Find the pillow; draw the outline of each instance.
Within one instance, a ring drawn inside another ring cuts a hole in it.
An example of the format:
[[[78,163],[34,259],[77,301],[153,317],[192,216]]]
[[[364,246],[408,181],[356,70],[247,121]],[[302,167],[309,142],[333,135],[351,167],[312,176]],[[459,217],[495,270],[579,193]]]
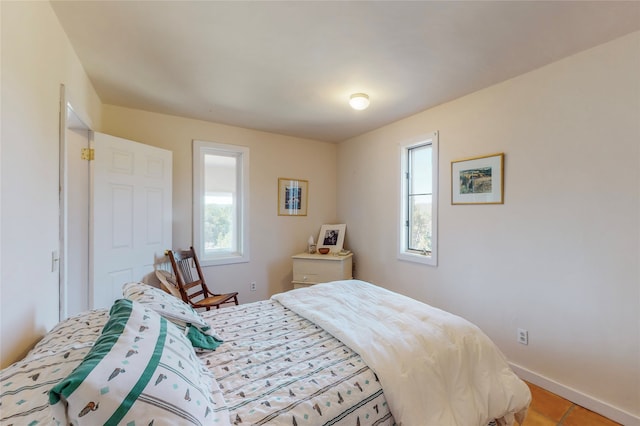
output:
[[[123,294],[125,298],[141,303],[155,311],[159,314],[179,327],[187,336],[192,343],[194,347],[211,350],[215,349],[222,343],[222,339],[217,336],[206,321],[189,305],[167,293],[159,289],[140,282],[130,282],[123,285]]]
[[[161,283],[162,287],[168,292],[172,295],[182,301],[182,296],[181,296],[175,276],[171,272],[164,270],[156,270],[155,274]]]
[[[34,357],[42,355],[49,355],[70,349],[77,349],[83,347],[90,347],[100,335],[102,330],[108,319],[108,309],[104,308],[94,310],[85,311],[63,320],[53,327],[34,347],[28,354],[26,358]]]
[[[48,393],[52,386],[61,381],[75,369],[89,352],[92,346],[74,347],[70,346],[59,352],[42,352],[21,360],[0,371],[0,383],[2,383],[2,389],[0,393],[0,424],[45,425],[51,424],[51,411],[48,401]]]
[[[216,413],[216,403],[212,398],[212,391],[217,389],[217,384],[211,374],[202,365],[189,342],[177,327],[147,307],[127,299],[118,299],[112,307],[109,319],[101,335],[83,361],[72,373],[51,389],[49,399],[55,424],[93,425],[104,424],[212,424],[218,421],[228,423],[228,413],[223,409]]]

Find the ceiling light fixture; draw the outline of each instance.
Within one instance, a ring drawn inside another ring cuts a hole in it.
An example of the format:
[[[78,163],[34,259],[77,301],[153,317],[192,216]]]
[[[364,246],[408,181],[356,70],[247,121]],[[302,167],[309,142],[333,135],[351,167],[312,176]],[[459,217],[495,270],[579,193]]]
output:
[[[368,94],[363,93],[357,93],[351,95],[349,102],[350,106],[354,109],[359,110],[363,110],[368,107],[370,103]]]

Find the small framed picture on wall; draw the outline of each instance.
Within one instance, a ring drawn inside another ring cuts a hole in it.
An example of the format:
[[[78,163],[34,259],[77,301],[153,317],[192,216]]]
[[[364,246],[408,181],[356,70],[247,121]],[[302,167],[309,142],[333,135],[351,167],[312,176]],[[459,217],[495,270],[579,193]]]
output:
[[[278,178],[278,215],[285,216],[307,216],[308,191],[308,181],[306,180],[286,178]]]
[[[504,174],[503,176],[504,153],[499,153],[490,155],[462,160],[452,161],[451,166],[452,204],[504,204],[503,193]]]

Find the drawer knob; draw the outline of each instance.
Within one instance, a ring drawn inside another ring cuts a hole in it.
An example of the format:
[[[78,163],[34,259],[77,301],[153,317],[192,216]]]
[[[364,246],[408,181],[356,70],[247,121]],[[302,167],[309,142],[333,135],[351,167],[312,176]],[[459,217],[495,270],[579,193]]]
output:
[[[307,281],[307,276],[304,276],[303,279],[305,281]]]

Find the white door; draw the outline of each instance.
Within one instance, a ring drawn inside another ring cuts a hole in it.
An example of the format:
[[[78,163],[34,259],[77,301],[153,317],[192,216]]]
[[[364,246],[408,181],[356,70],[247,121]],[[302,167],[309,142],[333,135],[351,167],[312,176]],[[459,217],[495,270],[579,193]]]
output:
[[[90,308],[109,307],[115,299],[122,298],[122,284],[133,281],[145,281],[154,273],[154,264],[164,256],[164,250],[171,248],[172,216],[172,152],[121,138],[95,132],[93,139],[95,158],[93,162],[92,220],[90,261],[91,269]]]

